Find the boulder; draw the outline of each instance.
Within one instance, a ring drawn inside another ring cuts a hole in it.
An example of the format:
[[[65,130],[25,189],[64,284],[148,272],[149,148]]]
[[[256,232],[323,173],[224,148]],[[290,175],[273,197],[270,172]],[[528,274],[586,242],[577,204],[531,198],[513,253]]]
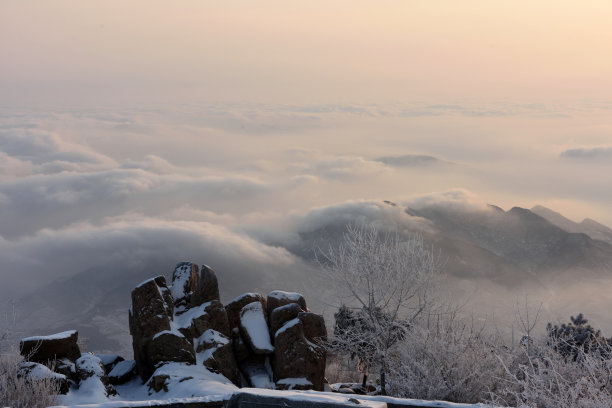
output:
[[[327,330],[325,325],[325,321],[322,315],[317,314],[309,312],[301,312],[298,316],[299,320],[301,321],[304,329],[304,334],[307,340],[313,343],[318,344],[327,340]]]
[[[240,385],[240,376],[234,355],[230,338],[219,332],[209,329],[194,342],[196,347],[197,361],[212,370],[220,373],[230,380],[233,384]]]
[[[313,389],[317,391],[323,391],[325,382],[325,371],[326,355],[325,348],[310,341],[305,334],[305,321],[311,333],[320,334],[316,329],[320,330],[319,326],[320,320],[308,312],[303,320],[298,317],[289,321],[276,331],[274,341],[275,346],[274,359],[274,378],[276,383],[286,387],[282,384],[293,384],[299,379],[305,378],[306,381],[299,381],[299,389]]]
[[[200,270],[199,277],[196,287],[191,297],[191,306],[198,306],[207,302],[220,299],[217,278],[215,273],[208,265],[202,265]]]
[[[241,335],[255,354],[271,354],[274,350],[270,339],[269,330],[265,317],[263,306],[260,302],[256,301],[244,306],[240,313],[240,323],[239,323]]]
[[[87,385],[100,388],[103,387],[107,396],[116,395],[116,392],[114,388],[110,383],[105,371],[103,363],[101,359],[93,354],[83,354],[75,363],[77,374],[79,378],[79,387],[82,387],[86,382],[94,384]]]
[[[290,303],[294,303],[298,304],[303,311],[308,311],[304,297],[301,294],[293,292],[288,292],[276,290],[269,293],[267,297],[267,316],[271,318],[272,311],[278,307],[286,305]]]
[[[229,337],[230,333],[228,318],[226,310],[219,300],[213,300],[203,305],[203,313],[198,316],[193,318],[192,328],[191,329],[192,333],[191,334],[193,338],[199,337],[205,332],[210,329],[217,331]]]
[[[112,370],[108,373],[108,377],[109,381],[112,385],[119,385],[124,384],[128,382],[136,376],[136,362],[133,360],[125,360],[116,364]]]
[[[279,307],[273,310],[269,318],[270,334],[273,339],[274,335],[278,329],[279,329],[288,321],[298,317],[298,315],[304,310],[296,303],[291,303]]]
[[[22,339],[20,343],[20,353],[26,360],[39,363],[46,364],[55,360],[63,359],[67,359],[73,362],[77,360],[81,354],[77,344],[78,334],[77,330],[72,330],[47,336],[35,336]]]
[[[248,304],[256,301],[261,303],[264,311],[266,308],[266,300],[261,294],[257,293],[245,293],[229,302],[225,307],[227,313],[230,330],[234,328],[239,326],[240,316],[240,312],[244,306]]]
[[[306,360],[305,375],[306,379],[312,383],[313,387],[312,389],[316,391],[324,391],[326,381],[325,377],[326,359],[326,350],[324,347],[310,343]]]
[[[285,323],[275,334],[275,347],[273,363],[274,380],[277,382],[284,379],[305,377],[307,353],[308,353],[308,345],[304,336],[303,326],[300,320],[296,318]]]
[[[70,387],[71,381],[64,375],[53,371],[45,365],[34,362],[24,361],[18,364],[17,376],[20,378],[24,378],[30,382],[34,382],[44,380],[51,378],[58,386],[59,391],[62,395],[68,393]]]
[[[173,304],[163,276],[160,276],[146,281],[136,287],[131,293],[132,301],[132,305],[129,316],[130,332],[132,339],[134,354],[138,372],[143,380],[148,379],[153,372],[154,368],[154,364],[149,357],[148,352],[150,342],[157,333],[164,331],[170,330],[170,322],[173,316]]]
[[[181,314],[191,306],[191,301],[192,295],[197,288],[200,272],[198,265],[191,262],[181,262],[176,265],[172,275],[172,283],[171,292],[174,302],[175,311],[177,315]]]
[[[153,367],[162,362],[180,362],[194,365],[196,361],[192,343],[180,333],[166,330],[155,335],[147,346],[147,351],[149,362]]]

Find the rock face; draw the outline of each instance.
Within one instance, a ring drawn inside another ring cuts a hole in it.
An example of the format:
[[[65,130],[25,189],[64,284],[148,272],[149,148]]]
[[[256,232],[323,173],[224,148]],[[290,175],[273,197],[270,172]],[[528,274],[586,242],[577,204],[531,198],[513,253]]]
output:
[[[136,287],[132,292],[132,307],[129,314],[130,330],[133,341],[134,356],[139,374],[143,380],[149,379],[154,370],[155,361],[154,363],[149,355],[149,346],[153,338],[157,333],[171,330],[170,323],[173,317],[174,303],[172,299],[163,276],[160,276],[146,281]]]
[[[230,338],[223,334],[215,330],[209,329],[201,336],[196,341],[196,351],[198,359],[198,363],[200,363],[214,371],[219,372],[235,384],[240,386],[240,376],[234,355]]]
[[[200,272],[199,279],[194,292],[191,298],[191,306],[198,306],[206,302],[214,300],[219,300],[220,296],[219,297],[218,281],[215,273],[208,265],[202,265]]]
[[[199,276],[199,266],[190,262],[179,262],[176,266],[172,276],[172,287],[171,292],[176,310],[176,314],[180,314],[190,307],[192,295],[197,288]]]
[[[226,310],[219,300],[216,299],[204,304],[203,313],[193,319],[192,330],[192,337],[199,337],[206,331],[210,329],[214,330],[228,336],[230,335],[230,331],[227,313]]]
[[[73,330],[47,336],[38,336],[25,338],[20,341],[20,353],[29,361],[46,364],[50,361],[62,359],[67,359],[73,362],[81,356],[79,348],[77,344],[78,334],[77,330]]]
[[[148,361],[153,367],[162,362],[181,362],[194,365],[196,361],[192,343],[180,333],[167,330],[158,333],[152,338],[147,347]]]
[[[274,368],[275,380],[281,389],[289,389],[286,387],[293,387],[290,389],[312,389],[323,392],[325,381],[324,377],[326,360],[326,352],[324,347],[316,342],[326,340],[326,332],[322,316],[307,312],[301,312],[297,317],[287,322],[275,332],[274,343],[275,347],[274,358]],[[305,380],[301,381],[295,380],[300,378]]]

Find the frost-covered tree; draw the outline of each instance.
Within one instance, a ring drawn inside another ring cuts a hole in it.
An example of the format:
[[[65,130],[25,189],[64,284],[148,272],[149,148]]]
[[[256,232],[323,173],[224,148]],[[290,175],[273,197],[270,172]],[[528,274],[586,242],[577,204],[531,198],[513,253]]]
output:
[[[415,235],[405,239],[398,234],[380,232],[372,225],[365,226],[349,225],[340,245],[318,252],[318,260],[336,290],[342,306],[336,316],[335,336],[329,344],[330,352],[348,352],[359,358],[362,371],[366,376],[369,369],[378,368],[381,392],[386,395],[386,377],[391,347],[402,338],[414,320],[432,306],[432,295],[440,268],[433,250],[425,244],[421,236]]]
[[[565,357],[570,357],[575,360],[581,355],[578,351],[586,353],[600,354],[603,357],[609,357],[610,347],[612,343],[612,339],[608,339],[603,336],[600,331],[593,328],[584,317],[582,312],[575,317],[571,316],[569,324],[553,325],[549,322],[547,326],[548,341],[551,346],[558,352]]]

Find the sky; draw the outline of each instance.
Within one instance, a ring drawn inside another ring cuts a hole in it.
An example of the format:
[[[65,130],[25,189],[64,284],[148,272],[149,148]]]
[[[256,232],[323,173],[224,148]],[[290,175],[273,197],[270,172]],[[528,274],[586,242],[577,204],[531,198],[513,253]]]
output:
[[[96,265],[128,265],[161,254],[168,258],[166,269],[184,258],[213,257],[221,266],[236,258],[258,270],[300,267],[300,261],[282,248],[269,245],[267,237],[306,229],[314,214],[339,205],[391,201],[446,200],[497,204],[506,209],[543,204],[577,221],[589,216],[612,227],[610,175],[612,168],[612,29],[611,1],[357,1],[194,1],[2,0],[0,6],[0,270],[7,275],[0,295],[16,295]],[[414,154],[434,157],[416,164]]]

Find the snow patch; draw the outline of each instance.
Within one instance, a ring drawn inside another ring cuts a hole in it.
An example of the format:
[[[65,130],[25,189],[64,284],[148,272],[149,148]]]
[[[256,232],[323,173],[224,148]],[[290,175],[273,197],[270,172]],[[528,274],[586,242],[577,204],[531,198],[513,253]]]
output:
[[[294,319],[287,321],[282,327],[277,330],[274,336],[276,338],[277,336],[285,331],[290,328],[300,323],[300,322],[299,318],[294,318]]]
[[[37,341],[56,340],[65,339],[70,337],[76,333],[78,331],[74,330],[69,330],[71,331],[67,331],[59,333],[46,336],[35,336],[24,338],[21,340],[22,342],[31,341]]]
[[[133,370],[137,363],[133,360],[126,360],[118,363],[115,366],[108,375],[110,377],[116,377],[118,378],[123,376]]]
[[[264,350],[271,353],[275,350],[271,343],[268,326],[264,315],[263,308],[260,302],[253,302],[243,307],[240,313],[240,323],[250,338],[253,348],[257,350]]]
[[[163,335],[169,334],[174,335],[178,337],[184,338],[184,336],[181,332],[174,328],[170,330],[165,330],[157,333],[152,339],[153,340]]]
[[[257,293],[256,293],[250,292],[252,293],[244,293],[241,295],[235,298],[229,302],[227,303],[226,308],[230,305],[237,302],[241,301],[243,298],[248,297],[257,297],[261,296]]]
[[[187,263],[181,265],[176,268],[173,274],[173,282],[171,288],[170,288],[173,299],[177,300],[185,296],[185,286],[188,282],[191,276],[192,263]]]
[[[206,314],[205,310],[211,303],[210,301],[199,306],[191,308],[179,315],[175,315],[172,323],[171,321],[172,326],[177,329],[184,328],[189,328],[192,324],[193,320],[205,314]]]
[[[276,290],[269,293],[268,297],[277,299],[282,300],[287,300],[295,302],[299,301],[303,296],[299,293],[293,292],[288,292],[277,290]]]
[[[78,370],[84,371],[96,377],[101,377],[105,375],[105,374],[102,362],[100,358],[92,354],[83,354],[80,358],[76,360],[76,366]]]
[[[213,343],[220,344],[224,345],[229,343],[230,341],[228,337],[217,331],[212,329],[208,329],[198,338],[194,342],[196,346],[205,343]]]

